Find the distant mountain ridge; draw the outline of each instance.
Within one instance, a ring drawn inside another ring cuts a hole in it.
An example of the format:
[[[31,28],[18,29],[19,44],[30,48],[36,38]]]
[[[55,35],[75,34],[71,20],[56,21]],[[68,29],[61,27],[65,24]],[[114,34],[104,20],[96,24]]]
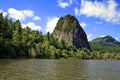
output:
[[[97,38],[92,40],[91,42],[106,42],[106,43],[110,42],[111,43],[120,45],[120,42],[119,42],[114,38],[113,37],[108,35],[109,36],[101,37]]]
[[[110,51],[116,52],[120,52],[120,42],[119,42],[114,38],[113,37],[108,35],[109,36],[101,37],[97,38],[92,40],[92,41],[89,42],[92,49],[95,50],[104,50],[108,51],[112,52]]]

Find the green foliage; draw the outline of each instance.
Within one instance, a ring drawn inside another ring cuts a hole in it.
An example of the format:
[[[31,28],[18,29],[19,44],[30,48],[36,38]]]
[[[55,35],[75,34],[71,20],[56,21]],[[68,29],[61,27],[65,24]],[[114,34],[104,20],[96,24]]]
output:
[[[65,18],[61,17],[58,22],[55,28],[55,29],[60,30],[61,30],[62,24],[64,23],[64,19]]]
[[[66,31],[72,29],[77,26],[78,26],[79,23],[77,19],[73,16],[69,14],[64,17],[61,17],[58,22],[55,29],[58,30],[59,30],[62,31],[60,30]],[[68,25],[68,23],[69,23],[69,24]]]
[[[90,42],[90,45],[93,51],[95,50],[99,51],[106,52],[106,51],[110,53],[117,52],[115,53],[120,53],[120,46],[119,42],[118,42],[113,38],[111,36],[107,36],[105,37],[94,39],[94,40]]]
[[[33,48],[29,48],[29,52],[28,52],[30,57],[33,58],[37,57],[36,56],[36,50]]]
[[[75,48],[77,47],[70,45],[72,44],[65,44],[64,40],[59,40],[53,37],[49,32],[45,35],[41,34],[43,33],[39,31],[32,30],[28,27],[22,29],[20,21],[18,20],[14,22],[13,23],[12,19],[8,19],[7,17],[3,17],[2,13],[0,13],[0,58],[38,58],[53,59],[57,59],[64,58],[69,59],[67,58],[84,59],[113,59],[120,60],[120,54],[116,47],[118,47],[119,49],[120,46],[118,46],[111,44],[103,44],[106,45],[112,46],[111,47],[108,48],[110,49],[104,47],[104,46],[100,46],[101,42],[99,43],[92,44],[91,45],[93,50],[92,52],[86,49],[87,48],[79,49]],[[60,29],[63,23],[63,18],[61,18],[59,22],[61,23],[57,23],[57,26],[59,26],[55,28]],[[74,20],[76,18],[71,17],[71,15],[67,15],[67,19],[68,17],[71,25]],[[69,28],[73,26],[70,26],[69,27],[69,23],[66,28]],[[74,25],[75,27],[77,22],[74,22],[73,27]],[[116,52],[112,52],[113,49],[117,51]],[[116,46],[115,49],[113,46]],[[108,49],[109,51],[105,50]],[[98,45],[96,46],[95,44],[96,44]],[[102,49],[100,48],[102,47]]]
[[[72,29],[77,26],[78,26],[79,23],[77,19],[73,16],[69,14],[64,17],[65,19],[66,24],[64,28],[64,31],[71,29]],[[68,25],[68,23],[69,23],[69,24]]]

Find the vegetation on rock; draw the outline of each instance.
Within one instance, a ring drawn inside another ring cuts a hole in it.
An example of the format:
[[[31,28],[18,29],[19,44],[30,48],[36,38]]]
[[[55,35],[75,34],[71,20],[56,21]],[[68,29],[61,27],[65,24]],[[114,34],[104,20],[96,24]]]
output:
[[[13,23],[12,19],[8,19],[7,17],[3,17],[2,13],[0,13],[0,58],[36,58],[55,59],[66,58],[85,59],[120,59],[120,53],[116,53],[114,52],[110,53],[106,51],[97,51],[93,50],[92,52],[89,50],[85,48],[76,48],[75,46],[68,44],[67,45],[63,39],[60,40],[56,38],[48,32],[46,35],[43,35],[42,32],[38,31],[32,30],[28,27],[27,27],[23,29],[19,20],[18,20],[14,22]]]
[[[61,17],[58,21],[58,22],[55,28],[57,30],[63,31],[70,30],[76,27],[77,26],[79,26],[79,23],[77,19],[73,16],[69,14],[64,17]],[[69,24],[68,25],[68,23],[69,23]]]
[[[77,19],[73,16],[69,14],[65,16],[60,18],[57,23],[57,24],[52,34],[54,37],[60,40],[62,40],[67,44],[69,44],[75,46],[77,48],[86,48],[90,50],[91,50],[88,42],[86,34],[80,25]]]

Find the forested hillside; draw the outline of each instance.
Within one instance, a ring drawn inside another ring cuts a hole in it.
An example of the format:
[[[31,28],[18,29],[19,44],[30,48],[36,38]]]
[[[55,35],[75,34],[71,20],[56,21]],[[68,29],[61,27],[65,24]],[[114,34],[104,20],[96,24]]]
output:
[[[113,52],[120,53],[120,42],[119,42],[116,40],[111,36],[104,36],[106,37],[101,37],[94,39],[91,41],[90,42],[90,43],[92,50],[102,51],[106,51],[112,53]]]
[[[99,51],[93,50],[91,51],[85,48],[77,48],[74,46],[70,44],[65,43],[63,39],[59,40],[59,39],[53,37],[53,35],[48,32],[47,34],[43,35],[42,32],[34,30],[32,30],[28,27],[24,28],[23,29],[19,20],[18,20],[14,22],[13,23],[12,19],[8,19],[8,17],[3,17],[3,15],[4,14],[0,13],[0,58],[38,58],[53,59],[66,58],[85,59],[120,59],[120,53],[116,53],[114,52],[110,53],[106,51]]]
[[[7,17],[3,17],[2,13],[0,13],[0,58],[15,58],[22,57],[31,58],[29,57],[36,58],[65,58],[72,57],[76,55],[77,50],[74,46],[67,44],[65,44],[63,40],[58,40],[53,37],[49,32],[45,35],[41,34],[43,33],[39,31],[32,30],[28,27],[27,27],[23,29],[22,28],[20,21],[18,20],[14,22],[13,23],[12,19],[8,19]]]

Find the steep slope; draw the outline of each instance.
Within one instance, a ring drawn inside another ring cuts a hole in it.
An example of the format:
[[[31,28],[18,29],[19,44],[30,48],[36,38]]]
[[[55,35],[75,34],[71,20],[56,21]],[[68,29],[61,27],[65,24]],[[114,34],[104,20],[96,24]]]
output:
[[[85,48],[90,49],[90,48],[87,38],[86,34],[79,24],[78,20],[73,16],[71,15],[67,15],[65,16],[60,18],[59,21],[58,21],[56,26],[52,34],[53,34],[54,37],[59,39],[60,40],[64,40],[65,43],[73,45],[77,48]]]
[[[100,37],[95,39],[91,41],[90,42],[91,48],[94,50],[102,50],[100,51],[104,50],[110,52],[120,52],[120,42],[119,42],[112,37],[110,36],[106,36],[104,37]]]

